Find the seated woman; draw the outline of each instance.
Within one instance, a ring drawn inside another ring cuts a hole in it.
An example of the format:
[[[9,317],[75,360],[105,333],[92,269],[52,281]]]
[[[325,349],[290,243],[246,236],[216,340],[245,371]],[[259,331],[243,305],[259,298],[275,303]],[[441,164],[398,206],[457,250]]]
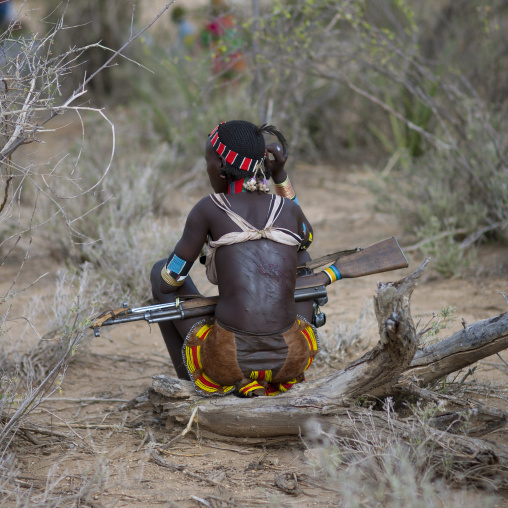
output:
[[[312,318],[312,301],[295,303],[294,295],[298,264],[308,259],[305,249],[312,239],[312,228],[295,200],[295,196],[283,167],[287,156],[286,139],[272,126],[257,126],[247,121],[231,121],[219,124],[206,140],[205,155],[208,177],[215,193],[201,199],[190,212],[181,238],[168,258],[155,264],[151,274],[153,297],[163,303],[175,301],[176,297],[200,296],[188,273],[204,243],[208,243],[206,269],[209,280],[218,285],[220,298],[213,318],[161,322],[159,325],[178,377],[193,380],[197,391],[205,395],[235,393],[242,396],[273,395],[287,390],[295,383],[303,380],[303,373],[311,363],[318,350],[317,334],[310,323]],[[265,146],[264,133],[275,135],[282,147],[276,143]],[[274,179],[276,194],[268,194],[267,180],[271,175]],[[273,154],[274,159],[270,161],[267,151]]]

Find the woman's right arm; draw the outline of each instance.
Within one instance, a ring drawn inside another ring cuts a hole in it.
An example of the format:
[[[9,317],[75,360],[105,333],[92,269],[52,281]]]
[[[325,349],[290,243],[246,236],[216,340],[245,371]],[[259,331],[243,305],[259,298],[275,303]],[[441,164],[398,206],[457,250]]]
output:
[[[265,165],[270,171],[272,179],[275,185],[275,194],[292,200],[299,204],[287,173],[284,168],[285,164],[287,160],[288,154],[278,143],[271,143],[265,147],[267,152],[273,155],[273,160],[268,157],[265,160]]]
[[[174,250],[169,256],[167,261],[162,269],[159,287],[162,293],[167,294],[176,291],[184,282],[194,262],[199,255],[204,243],[206,242],[209,230],[209,224],[208,219],[213,205],[211,199],[207,196],[198,202],[193,208],[188,215],[182,236],[176,245]]]

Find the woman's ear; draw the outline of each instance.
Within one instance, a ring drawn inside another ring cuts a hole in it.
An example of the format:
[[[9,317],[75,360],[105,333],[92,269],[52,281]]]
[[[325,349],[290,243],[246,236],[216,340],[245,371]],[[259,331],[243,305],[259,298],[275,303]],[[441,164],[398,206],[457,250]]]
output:
[[[226,162],[223,156],[219,156],[220,158],[220,165],[221,163],[220,167],[221,169],[225,169],[226,165]]]

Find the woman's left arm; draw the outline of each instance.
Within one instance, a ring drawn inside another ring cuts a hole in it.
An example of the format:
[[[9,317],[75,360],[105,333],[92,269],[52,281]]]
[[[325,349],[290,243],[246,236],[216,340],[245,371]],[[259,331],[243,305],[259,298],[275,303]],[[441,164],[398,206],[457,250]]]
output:
[[[306,250],[311,244],[313,240],[313,229],[310,223],[305,216],[300,206],[298,206],[299,214],[299,219],[300,235],[303,239],[299,250]]]
[[[284,167],[288,157],[288,153],[277,143],[272,143],[266,146],[266,152],[273,155],[273,160],[268,156],[265,160],[265,166],[270,170],[275,186],[275,194],[290,199],[300,206],[286,171]],[[313,232],[312,227],[300,208],[301,213],[299,219],[300,223],[300,235],[305,238],[301,245],[300,250],[306,250],[312,242],[313,236]]]

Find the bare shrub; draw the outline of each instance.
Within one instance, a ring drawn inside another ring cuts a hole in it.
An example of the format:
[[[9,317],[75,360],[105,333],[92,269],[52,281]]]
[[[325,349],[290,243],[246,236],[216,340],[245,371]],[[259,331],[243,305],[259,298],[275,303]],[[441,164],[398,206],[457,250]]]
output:
[[[482,471],[471,472],[471,478],[463,471],[460,465],[446,459],[446,453],[433,453],[441,448],[431,433],[427,432],[430,415],[423,409],[419,409],[413,421],[413,437],[409,440],[403,436],[399,436],[395,427],[391,428],[391,438],[387,440],[375,427],[374,422],[370,422],[371,432],[358,432],[354,439],[338,438],[333,431],[324,429],[316,423],[309,425],[309,433],[306,443],[309,449],[305,454],[316,470],[316,474],[325,478],[327,487],[337,494],[337,502],[347,507],[376,506],[422,508],[432,506],[454,506],[473,507],[478,505],[478,500],[467,490],[452,490],[458,485],[468,485],[470,481],[482,481]],[[496,506],[498,500],[494,495],[488,496],[482,495],[481,499],[482,505],[490,507]],[[390,418],[396,418],[391,409],[388,402],[386,410]],[[485,485],[491,485],[487,474],[485,478]]]
[[[104,283],[104,289],[101,295],[101,304],[117,305],[124,301],[145,302],[151,299],[150,272],[151,268],[156,261],[168,255],[168,249],[175,245],[180,233],[172,229],[167,221],[154,218],[151,214],[139,220],[128,228],[111,228],[101,232],[100,241],[84,251],[88,255],[95,268],[94,273],[95,283]]]
[[[52,53],[52,49],[63,28],[62,18],[48,29],[47,33],[16,38],[13,31],[15,23],[1,36],[2,58],[0,62],[3,86],[0,92],[0,229],[2,236],[0,243],[0,266],[8,262],[14,274],[0,299],[1,376],[0,421],[0,457],[7,458],[13,441],[28,414],[59,388],[68,365],[79,347],[83,346],[101,284],[89,285],[90,264],[82,266],[78,274],[61,274],[51,303],[47,327],[38,324],[41,307],[33,301],[31,307],[35,315],[18,316],[21,307],[17,303],[19,294],[30,290],[44,275],[30,283],[20,283],[25,264],[45,240],[53,240],[44,236],[60,218],[65,226],[65,235],[80,239],[88,238],[77,223],[103,205],[101,186],[110,168],[115,146],[114,126],[101,110],[72,104],[86,93],[86,86],[99,69],[82,81],[65,100],[60,96],[62,81],[89,47],[73,48],[60,54]],[[112,133],[107,157],[100,159],[96,169],[91,175],[83,174],[77,160],[65,172],[63,162],[40,166],[12,155],[23,145],[33,142],[46,124],[57,115],[70,111],[78,113],[93,111],[105,119]],[[95,194],[95,204],[90,208],[79,208],[79,215],[72,215],[73,200]],[[16,483],[14,462],[3,462],[2,481],[6,478]],[[31,333],[24,345],[19,342],[17,322],[25,322]],[[84,498],[89,504],[88,487],[63,505],[81,504]],[[122,48],[112,54],[106,65],[151,25],[136,34],[131,33]],[[46,506],[63,504],[43,497],[40,504]],[[131,220],[136,214],[126,205],[121,210]],[[137,210],[141,206],[138,200],[132,208]],[[16,500],[23,506],[25,500],[20,497]],[[11,52],[5,51],[8,47],[16,48]],[[171,2],[160,13],[168,9]]]
[[[100,287],[96,287],[95,293],[91,293],[88,282],[89,272],[88,267],[84,267],[79,277],[75,276],[70,277],[60,271],[52,301],[47,302],[38,297],[34,298],[32,306],[33,316],[29,313],[23,317],[27,327],[40,337],[34,345],[33,332],[24,343],[19,339],[18,328],[11,331],[7,329],[2,334],[5,341],[11,345],[11,352],[3,345],[1,352],[2,356],[1,381],[2,396],[0,400],[0,420],[4,425],[0,432],[0,449],[5,452],[27,414],[41,404],[45,399],[58,390],[64,378],[65,370],[80,348],[84,347],[90,336],[89,330],[91,314],[95,311],[97,298],[100,293]],[[35,323],[40,323],[40,308],[48,309],[46,331],[42,337],[37,330],[44,327],[39,324],[35,329]]]
[[[442,308],[439,312],[434,312],[430,315],[420,316],[416,324],[417,336],[419,341],[418,346],[423,347],[427,346],[440,340],[439,337],[440,332],[450,327],[455,320],[455,308],[452,306]]]
[[[480,241],[496,239],[505,242],[508,238],[508,172],[504,154],[507,148],[506,139],[502,134],[506,128],[505,122],[488,115],[483,121],[477,115],[488,113],[472,110],[467,112],[467,122],[463,127],[468,130],[467,142],[451,152],[439,149],[429,151],[420,157],[412,160],[405,166],[399,166],[385,179],[384,186],[376,189],[380,197],[378,207],[386,212],[394,213],[406,230],[414,232],[417,242],[409,251],[419,248],[425,255],[431,255],[436,262],[435,268],[447,277],[456,274],[471,262],[468,249]]]
[[[135,5],[116,0],[110,0],[106,2],[99,0],[88,0],[77,2],[54,0],[44,2],[44,13],[45,23],[60,23],[64,21],[63,30],[59,33],[59,37],[55,40],[53,51],[57,54],[63,53],[70,48],[79,47],[93,46],[87,53],[87,58],[71,69],[71,75],[64,85],[64,90],[71,91],[74,83],[79,82],[83,76],[89,76],[106,63],[111,55],[111,48],[116,50],[126,41],[133,32],[139,13]],[[105,67],[90,83],[90,92],[96,100],[104,100],[107,96],[109,105],[127,96],[129,89],[128,83],[123,83],[121,87],[115,77],[116,65]],[[132,51],[130,47],[123,55],[131,56]]]
[[[90,264],[91,287],[101,286],[101,304],[113,305],[131,297],[141,302],[149,298],[149,270],[155,261],[167,255],[167,249],[176,242],[177,231],[168,222],[166,217],[167,199],[179,181],[185,182],[186,175],[175,169],[170,162],[181,160],[182,154],[168,144],[160,142],[156,136],[148,143],[144,136],[140,138],[137,129],[121,114],[116,116],[120,141],[117,146],[119,155],[113,162],[111,168],[112,177],[104,180],[94,192],[85,193],[71,200],[57,200],[66,202],[65,221],[58,213],[58,205],[49,199],[39,205],[40,216],[55,217],[43,229],[52,242],[46,246],[57,260],[66,260],[71,265],[70,270],[80,270],[84,262]],[[105,126],[95,125],[95,129],[84,142],[76,143],[68,157],[60,161],[52,168],[54,177],[58,179],[53,189],[58,196],[68,196],[74,192],[75,182],[64,177],[75,170],[79,163],[79,185],[89,187],[100,178],[104,159],[109,156],[110,142]],[[69,222],[73,228],[69,236]],[[86,121],[86,129],[92,128]]]
[[[39,482],[27,481],[13,455],[10,455],[5,462],[5,467],[0,470],[0,491],[2,495],[0,501],[0,507],[50,507],[54,508],[77,507],[96,504],[96,499],[103,493],[107,486],[111,486],[110,468],[107,459],[99,456],[86,470],[81,473],[69,475],[68,471],[59,472],[57,463],[50,467],[46,475],[44,484],[40,486]]]
[[[20,276],[27,261],[35,249],[33,239],[44,224],[49,222],[59,213],[65,216],[64,207],[60,205],[54,215],[49,217],[39,216],[40,201],[47,200],[55,203],[51,172],[40,171],[32,164],[23,165],[12,157],[20,146],[34,141],[43,124],[59,113],[72,109],[81,110],[69,105],[85,91],[75,91],[68,99],[57,103],[61,81],[83,52],[83,48],[68,51],[61,55],[52,55],[51,50],[54,40],[58,35],[61,25],[52,26],[46,34],[35,34],[31,37],[15,38],[14,24],[1,36],[3,49],[11,45],[17,51],[4,53],[1,64],[4,85],[1,92],[1,122],[2,140],[0,148],[0,179],[2,200],[0,204],[0,229],[2,237],[0,244],[0,265],[9,261],[14,274],[5,294],[1,296],[0,333],[3,345],[13,321],[26,320],[32,328],[35,324],[26,318],[12,318],[11,314],[17,295],[29,290],[40,278],[23,286],[20,282]],[[80,321],[79,313],[69,313],[67,325],[60,330],[61,345],[49,355],[41,373],[38,369],[38,362],[31,363],[32,354],[25,358],[20,355],[3,363],[3,383],[11,396],[19,389],[22,402],[13,410],[13,398],[2,398],[2,421],[6,423],[0,435],[0,445],[5,446],[19,422],[54,386],[69,355],[82,339],[84,326]],[[78,194],[90,191],[96,186],[96,182],[87,188],[79,188]],[[101,180],[108,169],[107,162],[102,168]],[[32,187],[32,192],[25,193],[26,188]],[[68,180],[74,180],[71,173]]]
[[[357,134],[365,137],[365,125],[369,128],[371,141],[375,141],[393,156],[385,167],[386,185],[378,189],[383,210],[394,212],[408,230],[419,234],[418,239],[423,240],[430,220],[435,216],[438,234],[447,234],[454,244],[439,243],[439,249],[447,251],[440,268],[446,275],[468,258],[461,252],[484,238],[505,239],[508,226],[506,194],[507,178],[505,122],[481,96],[466,76],[439,59],[428,60],[420,47],[423,5],[416,13],[411,2],[382,2],[357,3],[320,0],[311,2],[278,2],[266,10],[251,26],[260,28],[253,34],[258,52],[254,54],[256,70],[264,78],[257,81],[265,119],[274,104],[281,107],[289,130],[295,128],[323,152],[326,145],[339,147],[335,123],[345,121],[355,127],[352,133],[340,136],[344,147]],[[314,88],[320,91],[323,109],[311,107]],[[330,134],[335,137],[331,144],[325,141]],[[346,98],[341,107],[336,97]],[[284,108],[288,101],[297,108]],[[313,115],[322,112],[317,123]]]

